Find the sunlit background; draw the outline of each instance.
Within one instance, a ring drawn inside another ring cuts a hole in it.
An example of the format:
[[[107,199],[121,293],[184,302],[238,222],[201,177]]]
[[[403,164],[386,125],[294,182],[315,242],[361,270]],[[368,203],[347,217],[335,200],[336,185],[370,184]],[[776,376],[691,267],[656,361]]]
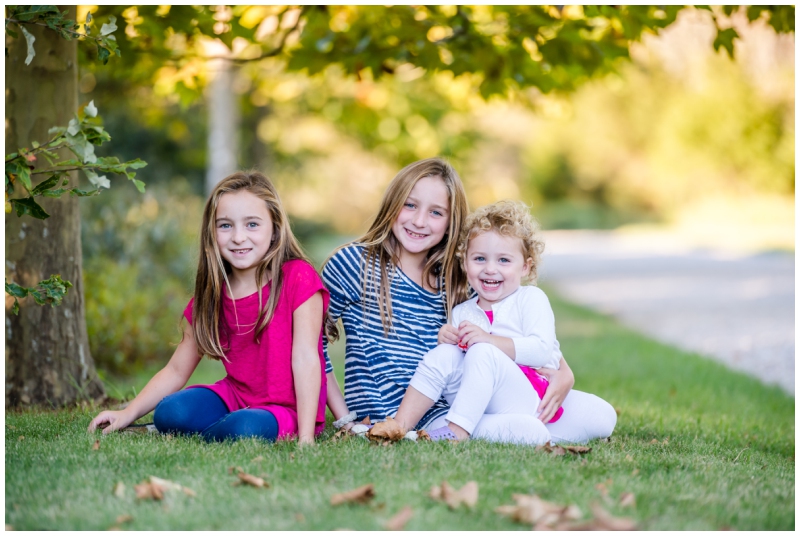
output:
[[[280,59],[226,65],[197,59],[166,68],[154,61],[157,83],[121,91],[123,67],[82,65],[80,76],[81,103],[94,100],[114,140],[97,152],[147,160],[148,166],[137,175],[148,184],[144,196],[121,179],[101,196],[82,200],[84,264],[87,321],[92,354],[114,392],[114,378],[165,363],[180,337],[178,320],[193,290],[200,216],[205,195],[210,135],[234,144],[238,167],[264,170],[277,184],[299,238],[319,266],[333,248],[365,230],[389,181],[402,166],[421,158],[444,155],[463,177],[472,208],[506,198],[525,200],[546,229],[613,229],[621,233],[669,232],[692,244],[752,251],[794,250],[794,35],[778,35],[764,22],[748,23],[744,14],[730,19],[742,38],[736,43],[736,60],[711,46],[716,31],[707,11],[685,10],[676,23],[657,36],[648,35],[632,51],[633,60],[615,73],[586,84],[571,95],[545,95],[533,89],[500,98],[481,99],[475,78],[400,66],[393,77],[356,79],[332,65],[315,76],[286,72]],[[129,37],[137,33],[137,9],[131,7],[119,23]],[[260,7],[251,13],[252,23],[270,31],[270,7]],[[209,102],[230,103],[221,125],[210,121]],[[195,75],[209,82],[196,99]],[[79,22],[98,6],[80,6]],[[176,51],[186,44],[177,39],[171,45]]]

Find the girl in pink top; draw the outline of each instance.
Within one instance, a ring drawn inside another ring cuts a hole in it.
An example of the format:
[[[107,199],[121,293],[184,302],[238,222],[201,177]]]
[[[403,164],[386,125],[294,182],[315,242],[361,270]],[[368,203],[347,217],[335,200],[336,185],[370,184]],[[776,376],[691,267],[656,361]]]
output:
[[[215,187],[205,206],[201,234],[201,251],[194,295],[183,313],[187,321],[183,338],[169,362],[123,411],[103,411],[89,424],[89,431],[104,427],[104,433],[123,428],[155,408],[154,424],[160,432],[200,434],[208,440],[256,436],[271,441],[281,437],[297,437],[300,444],[312,443],[325,425],[326,382],[322,346],[322,329],[328,303],[328,292],[294,237],[276,191],[269,178],[257,172],[237,172],[225,178]],[[213,385],[195,385],[181,391],[204,354],[223,361],[227,376]]]

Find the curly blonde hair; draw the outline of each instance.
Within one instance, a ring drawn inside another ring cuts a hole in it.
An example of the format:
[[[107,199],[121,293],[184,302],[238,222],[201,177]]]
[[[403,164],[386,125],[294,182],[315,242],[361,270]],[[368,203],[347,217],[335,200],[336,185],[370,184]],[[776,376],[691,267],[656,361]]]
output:
[[[544,249],[544,242],[540,236],[540,226],[536,219],[531,215],[529,207],[520,202],[506,201],[501,201],[479,208],[467,217],[458,242],[456,254],[466,272],[465,265],[469,241],[479,235],[490,231],[494,231],[503,236],[514,237],[521,239],[524,259],[532,259],[532,267],[527,278],[530,283],[535,284],[538,276],[538,269],[542,253]]]

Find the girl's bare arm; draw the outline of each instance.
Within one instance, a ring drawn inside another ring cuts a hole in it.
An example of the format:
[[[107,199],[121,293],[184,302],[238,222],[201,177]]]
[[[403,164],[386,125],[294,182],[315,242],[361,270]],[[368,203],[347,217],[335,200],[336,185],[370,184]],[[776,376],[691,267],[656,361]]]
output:
[[[298,426],[298,442],[302,444],[314,442],[314,432],[321,385],[321,367],[318,352],[318,346],[323,316],[323,303],[321,291],[316,293],[297,308],[293,314],[293,331],[292,368],[297,404]]]
[[[109,425],[103,430],[104,434],[126,427],[137,419],[153,410],[164,397],[177,391],[185,385],[196,368],[201,358],[194,339],[192,326],[187,323],[183,333],[183,338],[167,365],[154,376],[134,399],[125,409],[118,411],[103,411],[91,421],[88,429],[91,433],[100,425],[106,423]]]

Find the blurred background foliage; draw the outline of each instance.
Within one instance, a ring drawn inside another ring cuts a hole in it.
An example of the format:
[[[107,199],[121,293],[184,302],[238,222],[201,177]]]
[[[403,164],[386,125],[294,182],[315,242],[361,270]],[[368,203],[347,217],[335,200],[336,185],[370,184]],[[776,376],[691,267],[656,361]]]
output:
[[[439,155],[448,158],[462,176],[473,208],[507,197],[527,201],[546,229],[668,229],[686,234],[703,246],[734,243],[755,249],[794,248],[794,34],[778,34],[763,18],[750,22],[746,13],[686,9],[665,14],[678,20],[657,34],[646,34],[630,49],[631,61],[612,66],[571,93],[489,84],[494,96],[487,99],[487,72],[457,74],[458,68],[430,72],[401,61],[389,42],[372,54],[383,59],[369,68],[323,61],[337,41],[349,24],[369,24],[348,17],[347,6],[339,6],[324,29],[309,21],[309,47],[323,58],[314,68],[291,72],[281,56],[260,58],[294,22],[276,6],[214,8],[210,22],[192,13],[190,6],[80,7],[78,21],[91,11],[97,18],[119,10],[122,60],[102,68],[83,60],[80,75],[81,101],[95,100],[114,139],[102,149],[123,159],[141,158],[150,164],[139,174],[148,186],[143,196],[124,183],[82,205],[87,322],[93,355],[100,368],[112,373],[127,373],[167,359],[180,339],[180,316],[192,293],[208,151],[208,99],[203,87],[218,74],[219,65],[203,59],[197,51],[211,45],[190,35],[193,25],[208,24],[242,60],[233,63],[230,88],[239,109],[237,156],[240,167],[264,170],[276,182],[299,237],[319,266],[335,247],[366,229],[386,185],[400,168],[414,160]],[[473,8],[490,40],[503,38],[491,28],[514,22],[513,8]],[[713,45],[724,25],[736,28],[735,59]],[[448,37],[448,30],[433,21],[425,42]],[[275,42],[248,53],[258,32]],[[460,64],[456,47],[453,57],[442,57],[443,66]],[[541,47],[528,45],[531,58],[542,53]],[[577,80],[586,73],[576,71],[563,79]],[[394,76],[380,75],[389,67]]]

